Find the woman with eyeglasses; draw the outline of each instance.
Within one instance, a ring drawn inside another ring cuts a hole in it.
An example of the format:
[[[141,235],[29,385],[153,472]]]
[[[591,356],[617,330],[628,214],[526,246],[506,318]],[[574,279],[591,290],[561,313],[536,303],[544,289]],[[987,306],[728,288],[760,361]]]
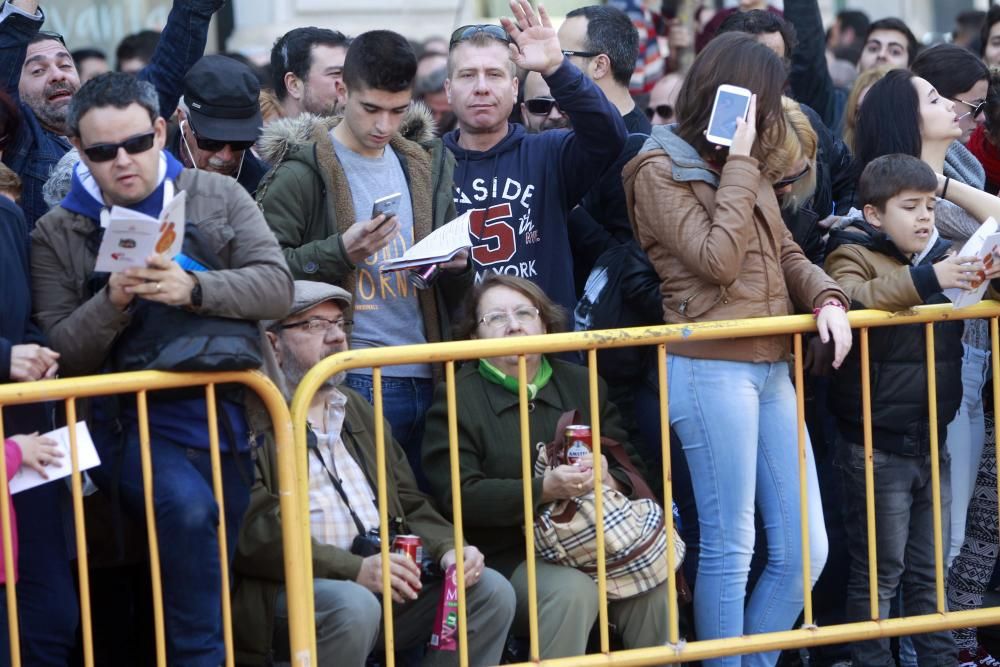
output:
[[[517,597],[517,613],[511,630],[517,637],[528,637],[528,589],[524,530],[531,530],[534,517],[524,517],[518,383],[518,356],[514,355],[487,358],[464,365],[456,374],[457,417],[463,524],[467,541],[478,545],[490,566],[510,578]],[[456,338],[485,339],[535,335],[562,331],[567,315],[532,282],[513,276],[490,274],[468,294],[464,319],[457,328]],[[584,655],[590,631],[598,617],[598,588],[589,575],[573,568],[553,564],[535,557],[540,651],[542,659]],[[585,424],[591,424],[587,368],[535,353],[526,357],[532,467],[538,451],[535,444],[552,441],[561,415],[568,410],[579,409]],[[667,637],[666,584],[662,584],[634,598],[609,602],[609,618],[628,649],[662,645]],[[423,466],[440,508],[449,513],[452,507],[447,402],[443,384],[428,415],[423,445]],[[543,506],[554,501],[581,496],[594,490],[594,471],[589,465],[561,465],[534,479],[532,495],[536,516]],[[616,408],[606,400],[607,386],[601,381],[599,392],[601,434],[624,443],[627,439]],[[626,480],[614,463],[609,467],[604,460],[602,483],[629,494]]]
[[[838,367],[850,349],[851,335],[845,311],[849,303],[843,291],[803,254],[783,222],[774,185],[800,172],[781,148],[788,136],[780,97],[786,76],[781,59],[746,33],[726,33],[715,38],[695,60],[676,101],[677,126],[655,127],[646,148],[622,172],[630,213],[640,243],[660,275],[664,322],[674,324],[787,315],[796,310],[815,314],[821,340],[835,345],[834,365]],[[800,506],[795,392],[789,378],[787,335],[677,343],[669,346],[667,365],[671,425],[679,437],[690,472],[699,517],[700,551],[694,594],[695,629],[699,640],[791,629],[803,607],[804,586],[813,584],[825,565],[827,542],[811,445],[806,444],[806,507]],[[746,121],[740,119],[730,148],[712,144],[705,137],[716,92],[721,84],[739,85],[753,92]],[[747,584],[755,538],[755,511],[759,511],[767,541],[767,563],[747,599]],[[709,666],[775,665],[778,651],[704,661]],[[804,584],[800,513],[808,514],[811,580]]]

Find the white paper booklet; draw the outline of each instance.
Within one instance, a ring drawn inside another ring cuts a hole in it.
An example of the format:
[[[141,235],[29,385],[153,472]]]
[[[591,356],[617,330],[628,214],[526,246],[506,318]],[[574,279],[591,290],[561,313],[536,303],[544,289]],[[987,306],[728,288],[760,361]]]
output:
[[[107,215],[103,239],[98,254],[95,271],[102,272],[119,272],[134,266],[144,267],[150,255],[164,253],[171,258],[180,253],[184,238],[186,193],[182,190],[168,202],[157,219],[127,208],[114,206]]]
[[[470,212],[467,212],[430,233],[423,239],[397,258],[386,260],[381,267],[382,272],[397,271],[420,266],[445,262],[451,259],[462,250],[471,247],[471,241],[469,231]]]
[[[959,256],[976,256],[985,264],[992,265],[994,251],[1000,249],[1000,235],[997,222],[994,218],[989,217],[962,247]],[[952,301],[954,308],[961,308],[976,304],[981,301],[989,285],[982,273],[974,284],[973,289],[951,288],[944,290],[944,295]]]
[[[62,458],[56,459],[46,467],[48,479],[44,479],[34,470],[23,465],[11,480],[9,488],[12,495],[55,480],[67,477],[71,474],[71,460],[69,438],[69,430],[68,426],[43,434],[56,442],[63,454]],[[85,421],[79,421],[76,425],[77,444],[80,470],[86,470],[100,465],[100,459]]]

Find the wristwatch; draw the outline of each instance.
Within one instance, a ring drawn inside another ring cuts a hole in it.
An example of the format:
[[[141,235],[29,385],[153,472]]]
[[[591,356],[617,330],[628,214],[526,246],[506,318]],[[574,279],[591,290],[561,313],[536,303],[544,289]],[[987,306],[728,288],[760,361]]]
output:
[[[200,308],[202,305],[203,297],[202,288],[197,278],[193,274],[189,274],[194,278],[195,283],[190,292],[190,298],[191,306],[195,308]]]

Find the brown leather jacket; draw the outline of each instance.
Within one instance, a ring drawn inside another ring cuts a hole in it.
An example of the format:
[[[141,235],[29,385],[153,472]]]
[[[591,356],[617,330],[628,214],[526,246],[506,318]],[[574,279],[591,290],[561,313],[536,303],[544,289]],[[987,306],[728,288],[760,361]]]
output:
[[[850,302],[841,288],[806,258],[783,223],[771,183],[762,178],[757,160],[748,157],[730,156],[719,176],[673,131],[657,129],[644,148],[622,171],[630,218],[637,237],[660,276],[664,318],[665,323],[685,323],[786,315],[799,311],[809,312],[831,297],[846,305]],[[673,347],[672,352],[690,357],[758,362],[774,362],[789,355],[788,336],[689,342]]]

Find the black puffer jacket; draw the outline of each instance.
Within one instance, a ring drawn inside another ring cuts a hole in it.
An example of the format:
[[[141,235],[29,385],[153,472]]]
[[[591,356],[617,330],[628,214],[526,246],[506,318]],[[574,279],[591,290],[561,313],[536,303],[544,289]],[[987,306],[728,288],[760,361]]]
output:
[[[929,454],[930,436],[925,325],[918,324],[869,329],[869,339],[873,446],[878,449],[908,456]],[[952,244],[940,238],[918,266],[904,273],[897,270],[910,264],[885,234],[860,221],[830,236],[826,269],[835,279],[849,260],[846,253],[836,251],[843,246],[852,245],[861,246],[861,256],[874,270],[867,280],[885,276],[886,290],[910,289],[927,303],[947,303],[929,266],[945,257]],[[939,445],[944,446],[947,426],[955,416],[962,398],[961,371],[963,321],[935,323],[934,332],[937,390],[937,416]],[[855,332],[854,345],[842,368],[835,374],[830,394],[830,408],[844,437],[856,443],[863,443],[862,397],[859,334]],[[849,284],[843,284],[851,298],[853,310],[875,307],[858,301]],[[899,285],[906,281],[912,281],[911,285]]]

